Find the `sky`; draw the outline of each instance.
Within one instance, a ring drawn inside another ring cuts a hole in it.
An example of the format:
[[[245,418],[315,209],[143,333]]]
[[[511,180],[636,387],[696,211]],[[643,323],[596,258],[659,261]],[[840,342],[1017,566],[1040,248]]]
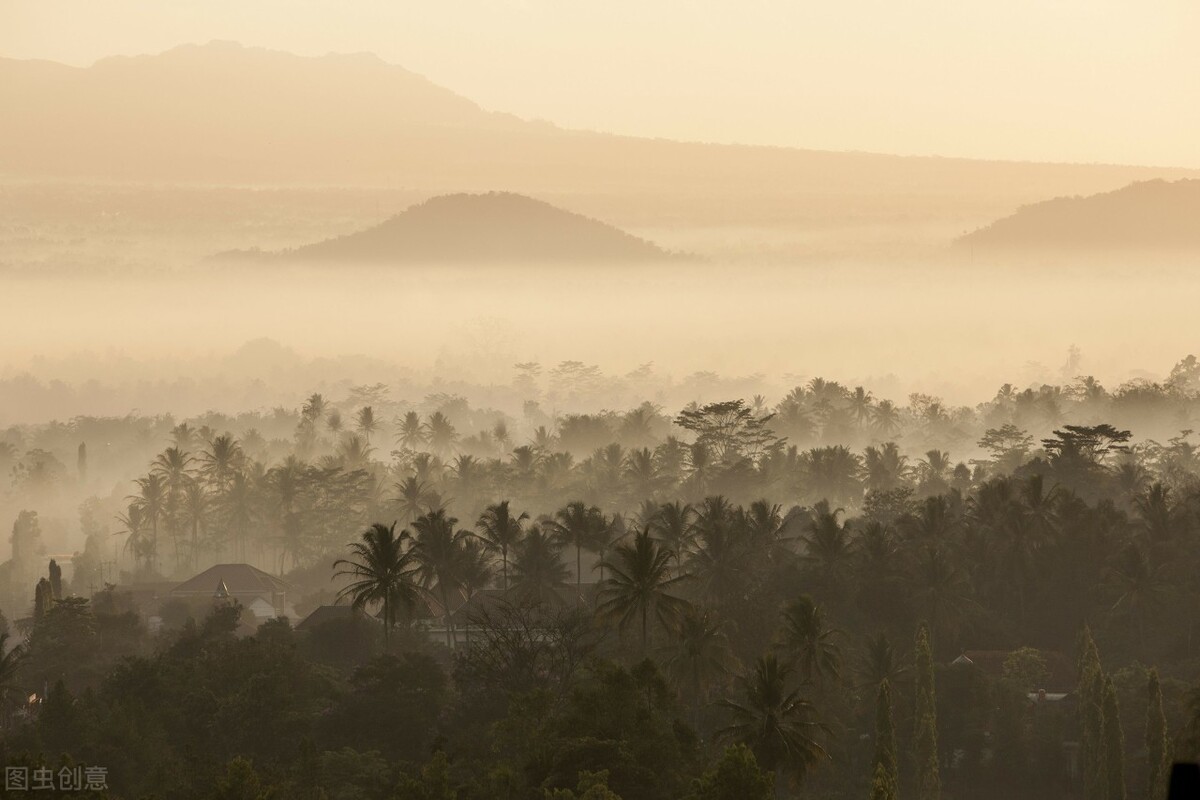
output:
[[[571,127],[677,139],[948,156],[1200,167],[1200,4],[1192,0],[1008,0],[999,3],[970,0],[846,0],[836,3],[684,0],[441,0],[434,2],[295,0],[87,0],[0,0],[0,57],[48,59],[83,66],[107,55],[153,53],[184,43],[222,39],[309,55],[367,51],[412,70],[487,107]]]

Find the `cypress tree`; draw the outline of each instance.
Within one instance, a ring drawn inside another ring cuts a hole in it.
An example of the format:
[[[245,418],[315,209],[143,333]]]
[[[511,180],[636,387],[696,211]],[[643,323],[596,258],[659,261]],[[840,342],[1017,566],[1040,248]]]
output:
[[[1103,684],[1102,729],[1103,753],[1103,769],[1100,782],[1104,800],[1126,800],[1126,791],[1124,775],[1124,742],[1119,715],[1119,708],[1115,688],[1110,678],[1105,678]]]
[[[916,644],[916,696],[914,744],[915,789],[919,800],[940,800],[940,775],[937,739],[936,704],[933,664],[929,632],[927,625],[923,624],[918,628]]]
[[[1087,627],[1082,632],[1078,666],[1079,672],[1078,708],[1081,733],[1081,764],[1084,782],[1085,797],[1090,799],[1102,797],[1100,775],[1103,762],[1102,727],[1103,673],[1097,648]]]
[[[33,615],[34,620],[41,620],[49,610],[52,604],[53,596],[50,581],[45,578],[40,578],[35,587],[35,593]]]
[[[62,600],[62,572],[61,568],[54,559],[51,559],[48,568],[51,591],[51,595],[54,600]]]
[[[885,678],[880,684],[877,696],[875,757],[873,764],[873,780],[871,794],[872,800],[897,800],[899,782],[897,749],[890,688],[889,683]]]
[[[1161,800],[1166,797],[1170,766],[1169,739],[1163,704],[1160,680],[1156,669],[1150,669],[1147,688],[1148,696],[1145,737],[1148,770],[1147,789],[1151,800]]]
[[[883,764],[875,764],[869,799],[874,800],[897,800],[898,792],[896,781],[887,772]]]

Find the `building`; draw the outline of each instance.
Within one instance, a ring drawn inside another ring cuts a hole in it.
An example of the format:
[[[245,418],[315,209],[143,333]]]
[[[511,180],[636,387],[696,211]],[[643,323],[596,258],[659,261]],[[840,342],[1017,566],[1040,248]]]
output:
[[[298,618],[288,596],[292,588],[282,580],[248,564],[217,564],[171,589],[168,597],[192,604],[201,601],[238,602],[257,623],[281,617],[292,619]]]

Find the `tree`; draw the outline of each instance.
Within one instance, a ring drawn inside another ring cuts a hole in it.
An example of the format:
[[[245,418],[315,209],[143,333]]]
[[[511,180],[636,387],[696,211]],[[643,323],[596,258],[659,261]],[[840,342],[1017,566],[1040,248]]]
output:
[[[558,600],[557,590],[567,587],[570,571],[563,561],[559,544],[535,525],[531,527],[523,539],[516,544],[513,565],[513,591],[520,601],[539,605],[552,603]]]
[[[675,419],[675,424],[696,435],[696,444],[710,451],[718,463],[735,460],[742,457],[756,459],[776,438],[768,425],[773,415],[758,416],[741,399],[708,404],[699,408],[684,409]]]
[[[486,507],[476,523],[476,528],[479,532],[479,536],[489,548],[500,553],[502,561],[503,588],[506,593],[508,589],[508,568],[509,550],[520,541],[522,533],[522,523],[530,517],[525,511],[514,517],[511,513],[509,501],[505,500]]]
[[[10,635],[6,630],[0,633],[0,729],[6,725],[9,713],[14,704],[21,694],[18,684],[18,673],[25,654],[25,646],[18,644],[10,648],[8,644]]]
[[[663,626],[670,626],[677,622],[686,606],[686,601],[671,594],[668,589],[683,580],[684,576],[671,574],[670,564],[673,554],[652,539],[647,528],[636,534],[633,542],[622,542],[615,547],[612,560],[602,563],[612,573],[602,584],[598,614],[616,619],[623,630],[634,619],[640,619],[641,642],[643,653],[648,645],[648,626],[651,615]]]
[[[747,746],[740,744],[726,748],[721,758],[714,767],[694,781],[687,800],[772,800],[774,779],[772,773],[765,773],[760,769],[753,753]]]
[[[463,587],[470,564],[469,554],[463,545],[470,533],[455,529],[458,519],[448,516],[444,509],[437,509],[419,517],[413,523],[415,534],[412,551],[417,566],[416,573],[427,592],[432,593],[436,586],[438,600],[442,608],[446,630],[447,646],[453,648],[455,643],[453,617],[450,598],[452,592],[456,592]]]
[[[781,645],[797,665],[804,680],[818,683],[826,679],[837,681],[840,677],[842,661],[841,650],[836,640],[840,632],[826,624],[823,608],[805,593],[794,601],[781,612],[783,620]]]
[[[384,628],[385,651],[388,649],[390,630],[395,625],[397,612],[402,608],[410,612],[421,598],[414,581],[416,568],[413,550],[404,548],[407,535],[402,531],[398,536],[395,531],[396,523],[388,526],[376,522],[362,534],[362,541],[350,544],[351,558],[337,560],[333,566],[343,568],[335,573],[335,577],[349,577],[353,581],[339,592],[337,599],[352,598],[352,607],[360,610],[373,603],[381,603]]]
[[[752,671],[740,679],[741,699],[724,701],[722,705],[731,715],[731,724],[717,732],[718,738],[746,745],[764,768],[776,772],[776,781],[784,771],[797,780],[802,779],[809,769],[828,754],[815,738],[827,729],[817,718],[815,709],[802,695],[799,689],[790,688],[791,668],[779,662],[773,654],[766,654],[757,660]]]
[[[606,524],[602,513],[598,507],[588,505],[581,501],[572,501],[556,512],[554,518],[546,521],[545,525],[559,543],[574,548],[576,553],[576,584],[578,601],[582,603],[581,573],[581,554],[583,549],[591,547],[592,543]]]
[[[1161,686],[1157,669],[1151,669],[1148,676],[1147,691],[1147,705],[1145,739],[1147,758],[1147,784],[1149,797],[1156,800],[1166,797],[1171,766],[1170,742],[1166,718],[1164,713]]]
[[[932,654],[928,627],[923,624],[918,629],[916,640],[916,695],[914,744],[915,787],[919,800],[937,800],[940,796],[940,774],[937,735],[936,700]]]
[[[62,572],[61,568],[55,559],[51,559],[49,563],[48,570],[50,589],[50,595],[53,600],[61,600],[63,597]]]
[[[1126,800],[1126,791],[1124,772],[1124,739],[1119,714],[1119,709],[1116,690],[1110,677],[1104,679],[1102,715],[1103,773],[1100,785],[1105,788],[1104,800]]]
[[[875,754],[873,762],[872,789],[871,800],[897,800],[899,779],[898,762],[898,753],[895,735],[890,685],[885,678],[879,685],[876,708]]]
[[[665,672],[675,685],[686,689],[685,694],[691,698],[693,725],[698,726],[699,709],[713,686],[734,671],[737,662],[721,623],[712,610],[689,607],[684,614],[674,634],[664,666]]]

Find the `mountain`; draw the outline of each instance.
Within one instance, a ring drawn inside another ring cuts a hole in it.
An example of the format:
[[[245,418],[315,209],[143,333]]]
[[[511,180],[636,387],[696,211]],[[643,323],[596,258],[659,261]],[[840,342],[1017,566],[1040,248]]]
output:
[[[961,238],[959,245],[993,249],[1090,250],[1137,249],[1150,250],[1200,250],[1200,180],[1186,179],[1176,181],[1154,180],[1138,182],[1113,191],[1082,197],[1060,197],[1023,207],[1013,214]]]
[[[336,263],[519,263],[648,262],[682,257],[604,223],[556,207],[544,202],[518,194],[493,192],[484,194],[457,194],[434,197],[366,230],[265,256],[279,260]],[[222,253],[223,258],[237,258],[245,253]]]
[[[570,130],[490,111],[409,71],[366,54],[310,57],[217,42],[182,46],[156,55],[108,58],[82,69],[44,61],[0,60],[0,179],[244,186],[369,187],[434,194],[501,189],[547,198],[627,228],[718,226],[858,231],[875,226],[923,226],[949,238],[1023,204],[1065,194],[1091,194],[1145,179],[1200,177],[1200,173],[1176,169],[1079,164],[1034,164],[682,142]]]

